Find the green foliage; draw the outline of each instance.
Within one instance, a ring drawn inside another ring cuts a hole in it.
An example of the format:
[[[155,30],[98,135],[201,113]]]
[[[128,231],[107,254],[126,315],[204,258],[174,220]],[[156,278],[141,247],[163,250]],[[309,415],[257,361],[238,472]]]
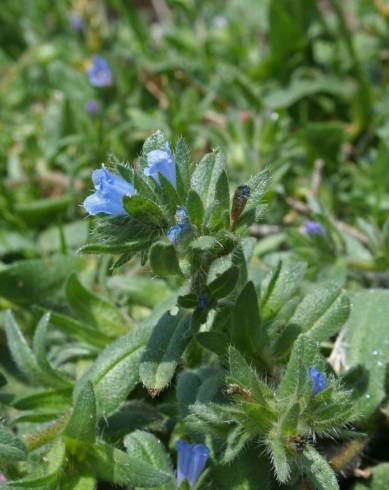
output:
[[[178,464],[182,459],[177,440],[208,446],[209,457],[192,488],[199,490],[388,488],[387,450],[388,430],[387,330],[389,274],[388,71],[387,67],[388,11],[384,1],[245,0],[124,2],[120,0],[95,1],[3,0],[0,11],[0,174],[0,480],[3,488],[90,490],[107,487],[174,490]],[[125,210],[120,215],[100,213],[86,219],[83,202],[94,186],[100,200],[113,199]],[[113,79],[109,86],[94,86],[87,71],[94,54],[106,59]],[[158,178],[147,175],[152,159],[168,155],[173,155],[169,177],[160,161]],[[102,163],[116,178],[105,181],[92,172]],[[198,454],[182,466],[193,472]]]

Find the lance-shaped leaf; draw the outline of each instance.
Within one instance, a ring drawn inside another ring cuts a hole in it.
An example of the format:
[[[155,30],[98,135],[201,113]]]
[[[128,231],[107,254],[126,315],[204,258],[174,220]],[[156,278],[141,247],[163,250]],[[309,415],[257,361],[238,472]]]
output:
[[[199,327],[193,316],[186,311],[182,310],[178,310],[176,314],[172,316],[171,312],[167,312],[163,315],[154,329],[142,358],[139,371],[141,380],[148,390],[153,394],[157,394],[170,383],[178,364],[185,349],[192,337]]]
[[[12,405],[18,410],[32,410],[36,412],[41,411],[48,411],[46,410],[62,412],[71,404],[71,400],[72,388],[64,388],[66,389],[61,389],[41,391],[28,395],[16,398]]]
[[[141,326],[118,339],[102,351],[90,368],[84,374],[75,385],[75,396],[76,398],[87,381],[92,381],[96,399],[97,411],[98,416],[106,414],[116,409],[119,405],[125,399],[135,386],[139,379],[138,368],[143,351],[150,334],[151,326],[146,324]]]
[[[143,459],[145,457],[134,457],[101,441],[99,441],[96,445],[92,446],[88,453],[87,462],[88,466],[98,475],[100,479],[119,485],[135,486],[144,488],[155,487],[168,482],[172,477],[171,472],[164,471],[157,469],[151,464]]]
[[[149,464],[155,469],[167,474],[171,474],[171,483],[173,483],[174,474],[170,459],[160,440],[156,438],[153,434],[144,431],[138,430],[126,435],[123,441],[127,454],[135,459],[137,459]],[[162,489],[167,487],[157,486]]]
[[[12,463],[15,461],[25,460],[27,457],[27,451],[25,446],[22,440],[20,439],[3,425],[0,425],[0,462],[7,463],[7,462]]]
[[[29,304],[34,303],[38,304],[51,305],[56,303],[61,299],[63,286],[69,274],[81,267],[82,263],[80,258],[65,256],[58,256],[45,260],[41,259],[25,260],[17,262],[7,267],[0,271],[0,296],[18,304]]]
[[[304,263],[292,261],[279,262],[277,267],[268,277],[266,283],[261,300],[261,312],[265,320],[273,318],[286,302],[297,293],[304,275],[305,267]]]
[[[72,311],[78,319],[88,324],[92,325],[109,337],[115,337],[127,332],[126,322],[123,317],[116,308],[106,301],[96,296],[83,287],[75,274],[72,274],[67,281],[65,290],[68,303]]]
[[[213,298],[218,299],[224,298],[230,294],[235,287],[239,278],[239,274],[240,272],[238,267],[232,266],[221,274],[214,280],[208,285],[209,290]]]
[[[238,384],[238,385],[247,390],[252,398],[262,405],[267,405],[266,399],[273,398],[273,392],[266,384],[259,379],[258,375],[254,369],[250,367],[246,360],[238,350],[231,346],[229,349],[229,365],[230,371],[227,380],[230,383]]]
[[[44,378],[48,379],[53,387],[64,388],[72,386],[72,382],[70,378],[52,366],[49,361],[46,354],[46,343],[49,323],[50,321],[50,313],[45,313],[40,320],[36,329],[33,340],[33,349],[37,364],[42,373],[44,373]]]
[[[86,444],[89,443],[94,443],[96,439],[96,401],[92,383],[88,380],[84,385],[77,396],[70,419],[65,428],[63,433],[66,437]]]
[[[211,205],[215,198],[216,189],[217,183],[221,174],[224,170],[225,162],[224,154],[219,151],[205,155],[197,165],[191,177],[191,188],[198,193],[204,204],[205,208],[207,208]]]
[[[186,207],[188,211],[189,217],[191,222],[200,229],[201,228],[204,216],[204,208],[203,203],[198,193],[192,189],[191,189],[187,197],[186,202]]]
[[[386,366],[389,354],[389,331],[387,327],[387,323],[389,316],[389,290],[372,289],[355,292],[351,296],[351,314],[345,326],[344,344],[345,348],[345,365],[350,368],[362,365],[367,372],[367,383],[359,389],[357,385],[354,395],[359,396],[355,411],[366,417],[371,415],[377,408],[385,396]]]
[[[301,389],[305,382],[307,370],[311,367],[317,366],[319,354],[318,353],[318,344],[305,334],[301,334],[294,344],[290,359],[277,390],[276,395],[279,400],[286,399],[295,394],[298,389]]]
[[[259,312],[257,295],[254,284],[250,281],[245,286],[237,299],[234,307],[233,318],[231,333],[231,339],[235,346],[247,353],[262,357],[262,353],[268,342],[266,334],[262,324]]]
[[[162,277],[174,275],[182,275],[177,256],[176,250],[172,244],[160,241],[155,243],[152,247],[150,251],[150,264],[152,269],[154,273]]]
[[[190,188],[190,151],[187,145],[181,137],[177,142],[177,143],[174,149],[174,158],[176,166],[177,174],[177,192],[181,199],[184,200]]]
[[[98,348],[104,347],[112,340],[106,335],[100,332],[93,327],[60,313],[54,312],[50,312],[50,323],[54,326],[68,335],[77,339],[85,342],[93,346],[100,347]],[[45,309],[39,307],[35,307],[32,309],[40,314],[45,313]]]
[[[308,446],[304,451],[302,455],[302,467],[309,480],[314,484],[317,490],[339,490],[339,485],[335,473],[328,463],[313,447]]]
[[[290,320],[290,324],[295,324],[299,326],[302,332],[307,332],[310,337],[318,341],[326,340],[337,333],[348,318],[350,311],[350,303],[341,285],[331,282],[313,287],[298,306]]]
[[[52,447],[45,457],[45,464],[38,467],[27,477],[16,481],[7,481],[6,488],[25,488],[30,490],[34,488],[47,488],[47,486],[57,480],[63,468],[65,460],[65,445],[59,437],[54,443]]]

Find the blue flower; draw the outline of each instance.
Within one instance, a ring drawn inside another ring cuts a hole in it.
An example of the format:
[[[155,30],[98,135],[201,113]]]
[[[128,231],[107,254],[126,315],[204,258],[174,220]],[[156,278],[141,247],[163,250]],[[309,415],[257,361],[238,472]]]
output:
[[[184,222],[180,223],[178,223],[170,228],[167,233],[167,238],[172,242],[174,246],[177,246],[182,239],[187,236],[192,232],[192,226],[189,220],[185,220]]]
[[[312,396],[315,396],[327,387],[328,384],[326,375],[324,373],[313,367],[312,367],[307,370],[312,384]]]
[[[99,102],[94,99],[89,99],[91,100],[88,100],[85,106],[85,109],[88,114],[93,115],[99,112],[100,108]]]
[[[198,308],[201,309],[205,309],[207,305],[207,297],[203,294],[202,293],[199,297],[198,304]]]
[[[71,26],[74,30],[80,31],[84,29],[84,22],[82,17],[79,13],[75,12],[73,13],[71,13],[69,17],[69,21]]]
[[[319,235],[323,236],[325,235],[325,231],[323,226],[318,222],[312,221],[304,221],[304,224],[303,222],[305,232],[309,235]]]
[[[191,489],[194,487],[205,467],[209,454],[209,450],[207,446],[203,444],[190,444],[182,440],[178,440],[176,443],[176,448],[178,453],[177,474],[177,489],[186,479],[189,484]]]
[[[147,155],[147,160],[148,166],[144,170],[144,175],[152,177],[159,185],[159,174],[163,175],[167,178],[174,188],[176,188],[176,169],[175,164],[172,153],[170,148],[169,143],[166,143],[165,150],[156,150],[150,151]]]
[[[96,192],[89,196],[85,199],[83,205],[86,211],[91,215],[95,215],[99,213],[104,213],[118,216],[122,216],[127,214],[123,206],[122,200],[125,195],[132,196],[135,192],[134,187],[122,177],[111,173],[102,164],[102,168],[94,171],[92,175],[93,184]]]
[[[90,82],[92,86],[99,87],[103,87],[112,85],[112,73],[110,68],[106,60],[100,56],[94,54],[90,67],[86,71],[89,77]]]

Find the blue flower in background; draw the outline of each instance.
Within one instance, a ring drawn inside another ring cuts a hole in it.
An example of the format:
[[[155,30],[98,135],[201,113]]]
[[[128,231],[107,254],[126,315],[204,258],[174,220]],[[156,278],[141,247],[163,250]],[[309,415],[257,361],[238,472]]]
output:
[[[172,153],[170,148],[169,143],[166,143],[165,150],[156,150],[150,151],[147,155],[147,160],[148,166],[144,170],[144,175],[152,177],[159,184],[159,173],[163,175],[167,178],[174,188],[176,188],[176,169],[175,164]]]
[[[203,294],[202,293],[199,297],[198,304],[198,308],[201,309],[205,309],[207,305],[207,297]]]
[[[75,13],[71,13],[69,17],[69,21],[71,26],[74,30],[80,31],[84,29],[84,22],[82,17],[79,13],[73,12]]]
[[[94,55],[90,67],[86,71],[89,77],[90,82],[92,86],[99,87],[103,87],[112,85],[112,73],[110,67],[105,59],[98,55]]]
[[[92,174],[92,178],[95,189],[95,193],[87,197],[84,201],[83,205],[86,211],[91,215],[95,215],[99,213],[104,213],[118,216],[122,216],[127,214],[123,206],[122,200],[125,195],[132,196],[135,192],[134,187],[122,177],[111,173],[102,164],[102,168],[95,170]]]
[[[312,221],[304,221],[304,224],[303,222],[305,232],[309,235],[319,235],[323,236],[325,235],[325,231],[323,226],[318,222]]]
[[[328,384],[326,375],[324,373],[313,367],[308,369],[308,373],[311,381],[312,383],[312,396],[315,396],[327,387]]]
[[[93,115],[99,112],[100,108],[99,102],[94,99],[89,99],[91,100],[88,100],[85,106],[85,109],[88,114]]]
[[[178,453],[177,472],[177,489],[186,479],[192,490],[204,469],[209,456],[209,450],[207,446],[203,444],[190,444],[182,440],[178,440],[176,443],[176,448]]]

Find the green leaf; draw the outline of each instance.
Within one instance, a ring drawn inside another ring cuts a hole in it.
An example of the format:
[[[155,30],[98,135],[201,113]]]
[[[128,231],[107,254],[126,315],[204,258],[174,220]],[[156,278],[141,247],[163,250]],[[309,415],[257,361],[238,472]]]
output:
[[[50,323],[58,329],[75,338],[84,341],[93,346],[100,347],[104,347],[109,343],[111,339],[102,333],[96,330],[95,328],[80,322],[68,316],[54,312],[50,312]],[[40,314],[44,313],[44,309],[39,307],[32,308]]]
[[[181,199],[184,201],[190,188],[190,151],[184,140],[180,138],[175,146],[174,151],[174,158],[176,166],[177,174],[177,191]]]
[[[54,221],[63,218],[68,208],[72,205],[74,205],[74,196],[70,195],[61,195],[63,196],[56,197],[44,198],[30,202],[15,205],[15,213],[28,223],[29,227],[40,225],[47,225],[50,221]]]
[[[229,343],[229,338],[226,334],[219,332],[213,331],[208,332],[199,332],[195,337],[197,342],[206,349],[217,354],[217,355],[222,356],[226,353]]]
[[[287,454],[284,445],[282,435],[279,428],[276,427],[270,432],[268,442],[270,447],[271,453],[271,458],[275,473],[276,478],[279,482],[284,483],[288,481],[290,474],[291,469],[288,460]]]
[[[267,406],[267,402],[266,399],[273,398],[273,392],[265,383],[260,380],[255,370],[249,366],[246,360],[238,350],[231,346],[228,351],[230,372],[227,378],[228,382],[236,384],[248,390],[253,399],[257,401],[259,404]]]
[[[115,337],[127,332],[126,321],[116,308],[106,301],[94,295],[84,288],[74,273],[68,279],[65,289],[67,301],[72,311],[78,319],[86,323],[94,326],[103,333],[110,337]]]
[[[79,270],[82,262],[80,258],[65,256],[56,256],[49,259],[38,259],[18,261],[0,271],[0,297],[3,297],[15,303],[24,305],[33,303],[46,305],[51,304],[55,304],[61,296],[61,291],[68,276],[77,269]]]
[[[204,208],[203,203],[198,193],[191,189],[187,196],[186,205],[191,223],[201,229],[202,224],[204,217]]]
[[[206,221],[209,226],[213,229],[217,229],[221,227],[228,228],[230,221],[230,207],[229,184],[228,178],[226,172],[222,171],[216,183],[214,199],[211,210],[212,209],[211,213]]]
[[[182,275],[178,260],[176,251],[174,246],[170,243],[160,241],[155,243],[151,248],[150,253],[150,264],[153,271],[156,274],[163,277],[173,275]]]
[[[15,436],[12,432],[2,425],[0,425],[0,462],[5,463],[12,463],[15,461],[19,461],[27,459],[27,450],[22,440]]]
[[[45,458],[45,465],[38,468],[27,477],[23,479],[15,481],[7,481],[7,487],[14,488],[25,488],[30,489],[40,487],[44,487],[49,484],[56,481],[63,467],[65,460],[65,447],[61,439],[57,439],[48,453]]]
[[[37,364],[40,370],[45,375],[40,377],[50,381],[51,386],[58,388],[64,388],[72,386],[72,380],[66,375],[52,366],[49,361],[46,354],[46,343],[48,332],[48,328],[50,320],[50,313],[45,313],[40,320],[36,329],[33,340],[33,350]]]
[[[42,374],[34,355],[18,326],[11,311],[8,310],[5,315],[5,330],[7,338],[7,343],[13,359],[20,370],[26,377],[35,383],[40,384],[42,380]]]
[[[252,355],[260,355],[267,342],[266,334],[263,328],[259,312],[258,303],[258,299],[254,285],[251,281],[246,284],[237,299],[234,307],[233,318],[231,333],[231,340],[241,350]]]
[[[345,348],[345,364],[350,368],[362,365],[367,372],[368,380],[361,392],[356,386],[355,396],[359,396],[354,411],[365,417],[371,416],[385,397],[385,390],[386,366],[389,353],[389,331],[387,327],[387,320],[389,316],[389,290],[371,289],[351,293],[351,314],[345,326],[344,344]]]
[[[279,400],[287,399],[296,393],[296,390],[304,383],[307,370],[311,367],[315,367],[318,356],[318,344],[312,339],[305,334],[301,334],[297,339],[294,344],[290,359],[277,390],[276,395]]]
[[[170,221],[173,217],[176,211],[177,206],[178,202],[178,198],[177,193],[175,189],[168,179],[161,173],[159,173],[158,199],[158,201],[161,207],[165,212],[166,217]]]
[[[171,472],[162,471],[154,468],[153,465],[141,458],[131,456],[120,450],[108,445],[100,440],[89,452],[87,462],[91,469],[98,475],[100,479],[119,485],[125,485],[143,487],[156,487],[169,481],[172,477]]]
[[[12,405],[19,410],[34,410],[35,412],[41,410],[57,410],[58,412],[62,412],[70,405],[72,389],[70,387],[66,389],[54,390],[47,390],[20,397],[15,400]]]
[[[152,201],[137,194],[133,196],[124,196],[123,201],[123,205],[128,214],[137,222],[142,225],[160,228],[164,227],[166,223],[161,209]]]
[[[138,430],[125,436],[123,443],[126,449],[127,454],[133,458],[148,464],[153,468],[167,474],[171,474],[171,479],[173,484],[174,474],[170,459],[160,440],[156,438],[153,434],[144,431]],[[161,490],[167,488],[164,486],[158,486]]]
[[[185,349],[199,325],[195,326],[193,321],[193,317],[187,311],[179,310],[174,316],[170,312],[166,312],[161,318],[154,329],[142,358],[139,372],[141,380],[148,390],[153,394],[157,394],[170,383],[182,355]]]
[[[74,405],[71,417],[66,426],[63,433],[68,438],[87,444],[95,443],[96,437],[96,401],[92,383],[88,381],[82,387],[79,392]]]
[[[331,282],[314,286],[297,307],[289,322],[298,325],[303,332],[307,332],[310,337],[319,342],[327,339],[339,332],[340,329],[347,319],[350,312],[350,303],[341,285]]]
[[[213,298],[218,299],[223,298],[227,296],[232,292],[236,285],[239,278],[240,271],[238,267],[232,266],[221,274],[214,280],[210,283],[208,285],[209,290]]]
[[[132,331],[118,339],[102,351],[90,368],[86,371],[76,384],[74,394],[76,399],[86,382],[91,381],[95,392],[97,411],[98,416],[104,415],[116,409],[127,397],[139,381],[138,369],[145,345],[150,335],[151,326],[147,325],[140,325],[136,330]]]
[[[334,472],[326,460],[312,447],[308,445],[302,455],[302,466],[304,471],[317,490],[339,490],[339,485],[336,476]]]
[[[221,174],[224,170],[225,159],[224,154],[219,151],[205,155],[201,161],[197,165],[191,177],[191,187],[200,196],[205,207],[206,208],[212,204],[215,198],[217,183]]]
[[[277,267],[268,277],[263,286],[263,293],[261,301],[261,312],[265,321],[275,316],[285,303],[295,295],[298,291],[305,272],[305,264],[294,260],[289,260],[284,262],[280,262]]]

